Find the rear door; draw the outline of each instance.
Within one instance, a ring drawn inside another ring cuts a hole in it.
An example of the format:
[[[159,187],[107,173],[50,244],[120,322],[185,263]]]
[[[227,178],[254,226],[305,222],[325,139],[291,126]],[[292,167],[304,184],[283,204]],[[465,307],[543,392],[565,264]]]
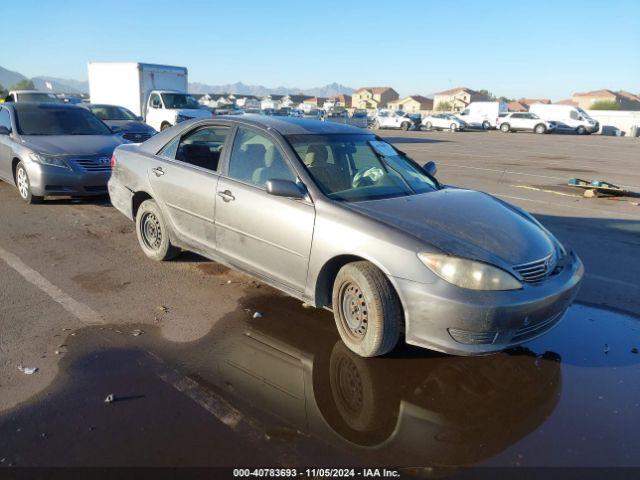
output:
[[[297,181],[297,176],[278,141],[265,132],[242,126],[237,129],[224,174],[220,179],[217,189],[218,196],[215,215],[217,247],[219,251],[248,269],[268,277],[298,292],[304,291],[315,218],[315,208],[310,200],[299,200],[274,196],[267,193],[265,188],[267,180],[274,178]]]
[[[215,249],[216,242],[214,217],[216,198],[216,189],[219,178],[219,167],[226,151],[231,129],[227,124],[199,126],[176,137],[164,147],[152,163],[148,174],[155,198],[159,201],[174,229],[184,243],[198,248]]]

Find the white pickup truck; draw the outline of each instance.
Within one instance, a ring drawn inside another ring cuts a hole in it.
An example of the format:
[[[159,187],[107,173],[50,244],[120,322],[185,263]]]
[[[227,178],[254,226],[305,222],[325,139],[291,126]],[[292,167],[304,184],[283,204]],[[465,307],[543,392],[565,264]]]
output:
[[[211,113],[200,105],[193,96],[186,93],[188,84],[187,69],[183,67],[138,63],[113,63],[95,62],[88,65],[89,86],[91,103],[122,106],[132,111],[158,132],[188,119],[210,117]]]

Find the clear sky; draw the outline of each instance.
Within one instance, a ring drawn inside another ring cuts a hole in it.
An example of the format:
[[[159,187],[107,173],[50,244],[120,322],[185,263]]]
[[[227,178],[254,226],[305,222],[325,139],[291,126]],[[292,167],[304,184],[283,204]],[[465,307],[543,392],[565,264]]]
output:
[[[429,0],[256,1],[142,0],[123,1],[71,0],[19,0],[6,5],[0,29],[0,65],[28,76],[47,75],[66,78],[87,79],[86,64],[90,61],[138,61],[188,66],[191,81],[218,84],[240,81],[250,84],[307,88],[337,82],[353,87],[391,85],[402,94],[427,94],[457,86],[491,90],[496,96],[568,98],[572,92],[602,88],[623,89],[640,94],[640,0],[433,1]]]

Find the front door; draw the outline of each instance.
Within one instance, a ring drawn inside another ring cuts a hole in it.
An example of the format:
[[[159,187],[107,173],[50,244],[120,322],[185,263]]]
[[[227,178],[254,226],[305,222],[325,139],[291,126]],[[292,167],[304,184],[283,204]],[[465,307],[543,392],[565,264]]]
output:
[[[13,182],[12,161],[12,145],[13,141],[10,135],[4,135],[0,135],[0,178]],[[12,131],[12,127],[9,110],[6,108],[0,108],[0,126],[5,128],[11,132]]]
[[[218,197],[215,212],[217,249],[227,256],[253,271],[267,276],[288,287],[300,292],[304,292],[316,210],[310,200],[298,200],[274,196],[267,193],[265,187],[267,180],[276,178],[297,181],[297,177],[275,140],[265,134],[249,128],[239,127],[236,133],[229,159],[226,175],[221,176],[217,189]]]
[[[146,112],[145,119],[146,123],[152,127],[157,131],[161,130],[162,121],[163,121],[165,113],[160,95],[157,93],[152,93],[149,97],[147,106],[146,107]]]
[[[219,125],[209,125],[196,128],[178,136],[168,143],[152,163],[148,174],[155,198],[159,201],[173,228],[183,242],[196,248],[213,249],[216,245],[214,215],[216,200],[216,190],[219,178],[218,170],[230,130],[229,126]]]

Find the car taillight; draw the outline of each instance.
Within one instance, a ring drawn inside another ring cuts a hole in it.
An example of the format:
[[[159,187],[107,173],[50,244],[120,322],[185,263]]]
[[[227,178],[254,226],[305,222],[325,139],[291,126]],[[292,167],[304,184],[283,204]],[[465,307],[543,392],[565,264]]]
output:
[[[110,163],[111,169],[114,169],[116,164],[116,158],[115,154],[116,153],[112,154],[112,155]]]

